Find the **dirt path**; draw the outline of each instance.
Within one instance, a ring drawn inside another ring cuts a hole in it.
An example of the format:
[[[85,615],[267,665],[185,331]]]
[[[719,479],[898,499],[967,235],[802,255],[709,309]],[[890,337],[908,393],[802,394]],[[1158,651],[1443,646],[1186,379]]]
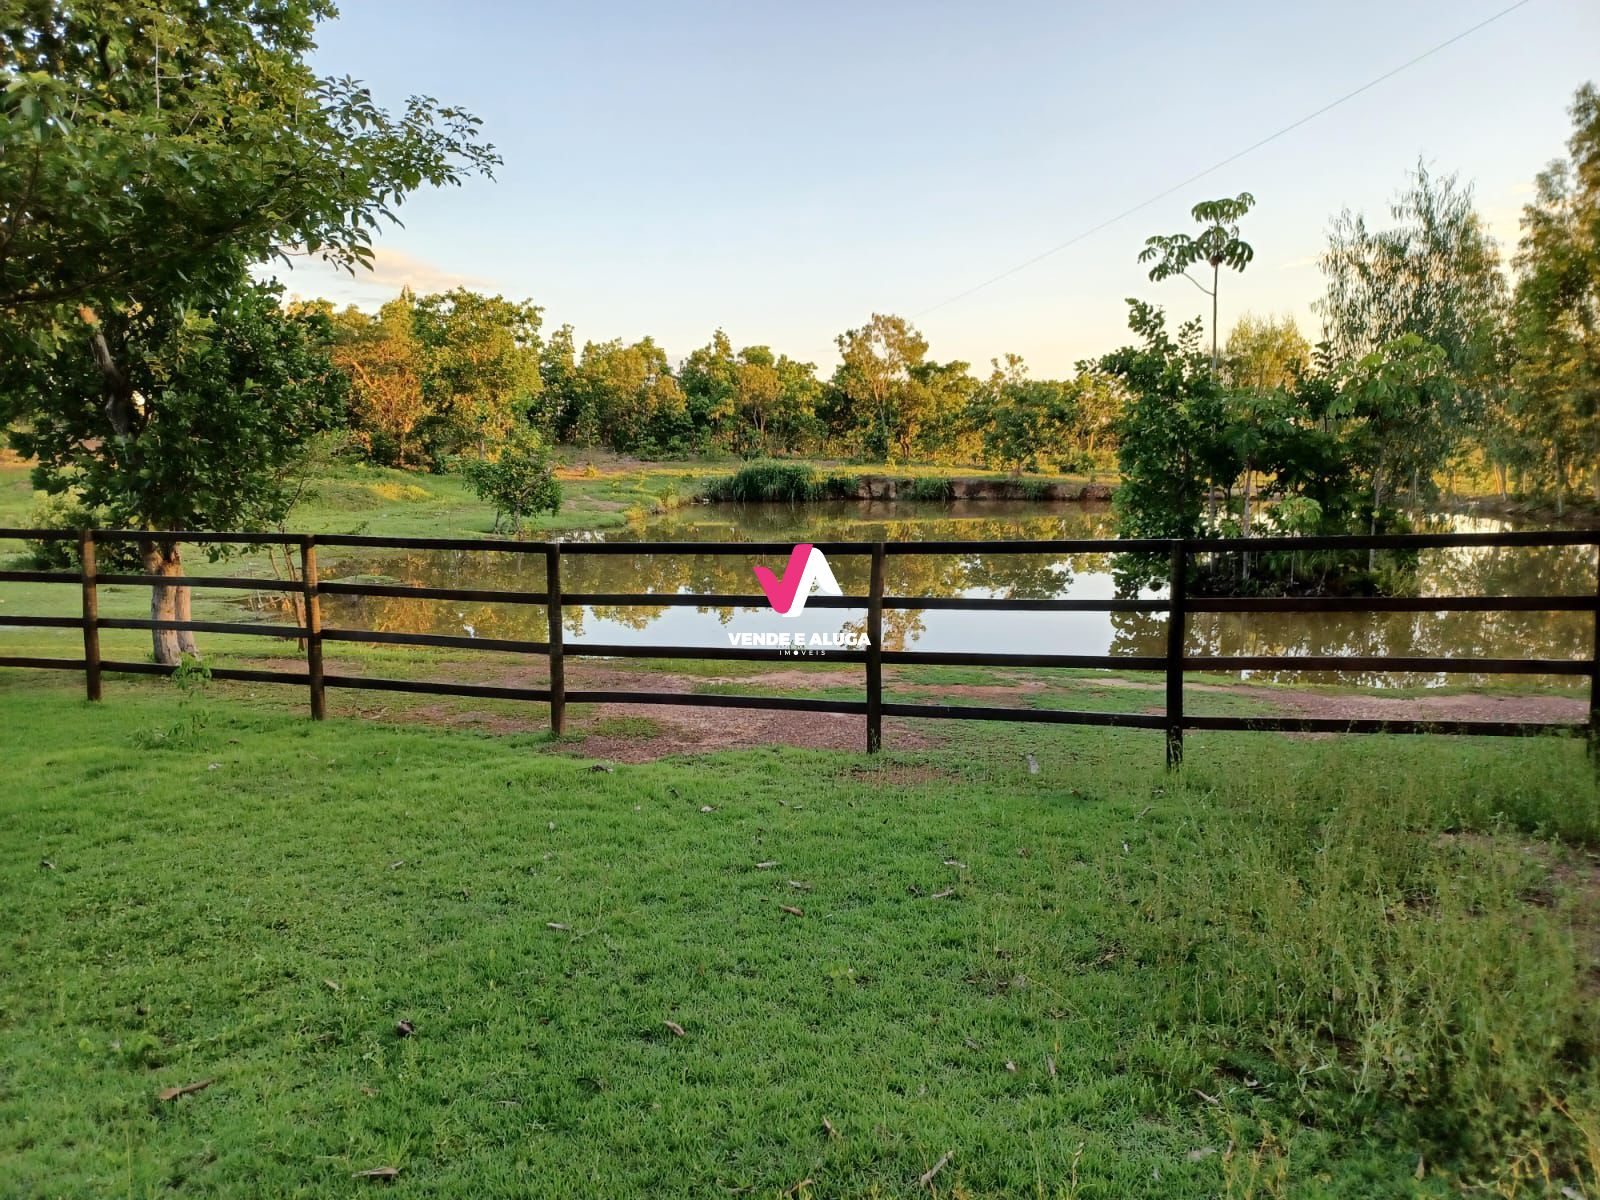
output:
[[[568,716],[573,750],[586,756],[621,762],[645,762],[668,756],[779,745],[821,749],[860,750],[865,742],[865,719],[856,715],[633,703],[575,706]],[[1267,714],[1352,720],[1389,719],[1580,722],[1587,716],[1587,699],[1572,695],[1467,693],[1395,697],[1249,685],[1190,684],[1188,691],[1237,697],[1259,702]],[[714,674],[634,669],[612,663],[569,660],[566,685],[570,691],[693,693],[711,687],[744,694],[807,693],[843,689],[860,694],[864,680],[860,669],[777,668],[750,674]],[[413,699],[373,693],[346,692],[344,700],[369,719],[410,721],[502,732],[540,733],[548,728],[545,706],[461,698]],[[934,684],[892,669],[885,672],[887,691],[906,701],[931,703],[957,698],[1023,706],[1047,695],[1068,702],[1076,694],[1122,689],[1159,696],[1163,684],[1110,676],[1065,678],[1055,682],[1035,677],[998,676],[994,684]],[[440,674],[473,683],[541,689],[548,681],[542,664],[495,670],[478,661],[441,664]],[[923,721],[886,719],[885,742],[896,749],[917,750],[939,745],[945,740]]]

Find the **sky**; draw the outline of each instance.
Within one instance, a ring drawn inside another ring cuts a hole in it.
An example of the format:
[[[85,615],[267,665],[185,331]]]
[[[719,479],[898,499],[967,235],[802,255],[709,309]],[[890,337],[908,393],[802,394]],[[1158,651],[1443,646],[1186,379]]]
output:
[[[321,28],[313,64],[321,73],[362,78],[390,108],[419,92],[474,111],[505,162],[492,179],[414,195],[379,241],[376,271],[353,278],[314,263],[280,274],[292,293],[374,308],[408,282],[419,293],[461,285],[542,304],[547,327],[572,323],[579,341],[654,336],[676,360],[724,328],[736,346],[760,343],[831,370],[835,335],[881,311],[908,316],[929,339],[931,357],[986,365],[1008,351],[1022,354],[1037,377],[1070,374],[1075,362],[1126,342],[1126,297],[1163,303],[1176,322],[1208,309],[1208,299],[1181,279],[1152,284],[1136,257],[1149,234],[1192,230],[1192,203],[1249,190],[1258,203],[1243,225],[1257,258],[1221,284],[1222,333],[1244,312],[1290,314],[1315,341],[1320,255],[1332,216],[1348,207],[1378,222],[1418,161],[1472,183],[1479,208],[1509,254],[1536,172],[1564,150],[1572,91],[1600,74],[1600,2],[1535,0],[1298,128],[1067,248],[958,300],[957,295],[1169,189],[1506,8],[1513,0],[1215,0],[1211,3],[835,0],[585,4],[463,0],[345,0],[340,17]]]

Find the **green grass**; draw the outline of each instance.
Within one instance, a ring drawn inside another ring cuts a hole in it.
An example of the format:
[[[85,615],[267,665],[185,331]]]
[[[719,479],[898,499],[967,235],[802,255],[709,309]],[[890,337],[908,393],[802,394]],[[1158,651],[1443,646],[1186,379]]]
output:
[[[313,725],[264,688],[215,685],[182,720],[170,685],[111,680],[102,706],[80,701],[74,682],[0,671],[0,716],[10,736],[0,811],[0,1194],[352,1196],[379,1186],[351,1172],[395,1165],[394,1196],[916,1196],[921,1174],[951,1152],[932,1190],[961,1196],[1449,1196],[1471,1183],[1518,1196],[1600,1185],[1600,1094],[1593,933],[1600,798],[1581,746],[1571,741],[1193,736],[1182,775],[1161,771],[1158,733],[938,723],[939,750],[878,756],[772,749],[601,770],[541,736],[489,736],[344,718]],[[208,1089],[165,1103],[157,1092],[208,1078]]]

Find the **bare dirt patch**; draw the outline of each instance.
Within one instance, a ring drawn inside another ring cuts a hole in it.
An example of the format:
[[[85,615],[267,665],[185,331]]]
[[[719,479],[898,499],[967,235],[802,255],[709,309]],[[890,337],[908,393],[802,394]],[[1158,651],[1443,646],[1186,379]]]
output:
[[[572,742],[552,744],[552,749],[618,762],[639,763],[667,757],[778,745],[820,749],[863,750],[865,745],[865,718],[856,715],[641,703],[613,703],[569,708],[567,730]],[[569,661],[565,680],[569,691],[618,691],[690,694],[707,684],[724,683],[784,687],[799,691],[832,686],[861,686],[860,673],[835,672],[811,674],[781,671],[745,677],[692,676],[621,668],[604,664]],[[469,698],[412,704],[404,700],[362,701],[356,710],[369,718],[468,728],[485,732],[539,734],[548,730],[548,711],[542,703],[497,702],[491,708]],[[481,685],[539,688],[549,682],[543,666],[517,668],[490,676],[475,663],[462,678]],[[897,749],[916,750],[938,745],[941,740],[909,723],[890,719],[884,722],[885,741]],[[635,729],[625,728],[633,718]]]
[[[1184,690],[1242,697],[1262,702],[1273,711],[1265,715],[1314,717],[1347,720],[1389,719],[1510,721],[1523,722],[1579,722],[1587,717],[1587,701],[1577,696],[1467,692],[1435,695],[1390,696],[1312,691],[1260,686],[1190,683]],[[1164,684],[1110,677],[1095,681],[1093,686],[1154,691],[1164,689]]]

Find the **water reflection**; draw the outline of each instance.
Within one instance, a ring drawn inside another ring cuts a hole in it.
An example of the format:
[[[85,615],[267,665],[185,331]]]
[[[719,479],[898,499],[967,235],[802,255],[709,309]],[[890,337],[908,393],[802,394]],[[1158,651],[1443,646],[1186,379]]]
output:
[[[1057,556],[987,554],[983,543],[1006,539],[1110,537],[1109,507],[1099,504],[834,502],[810,505],[695,506],[597,536],[609,541],[971,541],[971,552],[889,557],[886,580],[889,595],[1109,598],[1117,594],[1109,555]],[[1572,658],[1588,654],[1593,633],[1590,615],[1576,612],[1366,614],[1192,614],[1187,644],[1192,655],[1270,654]],[[1139,613],[990,613],[890,609],[884,612],[885,648],[1159,656],[1165,650],[1165,616]],[[695,608],[591,606],[565,610],[568,640],[598,644],[727,646],[730,634],[769,632],[837,633],[863,627],[864,612],[810,607],[795,620],[780,620],[769,610],[711,605]],[[1421,595],[1589,594],[1595,587],[1594,551],[1581,547],[1432,550],[1421,553],[1416,583]],[[572,554],[562,561],[566,593],[636,592],[750,595],[760,591],[750,569],[758,563],[780,571],[786,563],[770,556]],[[332,595],[323,602],[327,625],[390,631],[473,632],[476,636],[543,640],[546,620],[543,607]],[[397,552],[341,564],[341,578],[375,578],[428,586],[544,590],[543,557],[482,552]],[[867,592],[869,560],[850,555],[829,557],[834,572],[847,595]],[[1412,684],[1447,682],[1441,678],[1365,677],[1351,673],[1296,673],[1301,681]],[[1457,525],[1470,532],[1507,526],[1482,521]],[[1576,679],[1560,679],[1555,686],[1582,686]]]

